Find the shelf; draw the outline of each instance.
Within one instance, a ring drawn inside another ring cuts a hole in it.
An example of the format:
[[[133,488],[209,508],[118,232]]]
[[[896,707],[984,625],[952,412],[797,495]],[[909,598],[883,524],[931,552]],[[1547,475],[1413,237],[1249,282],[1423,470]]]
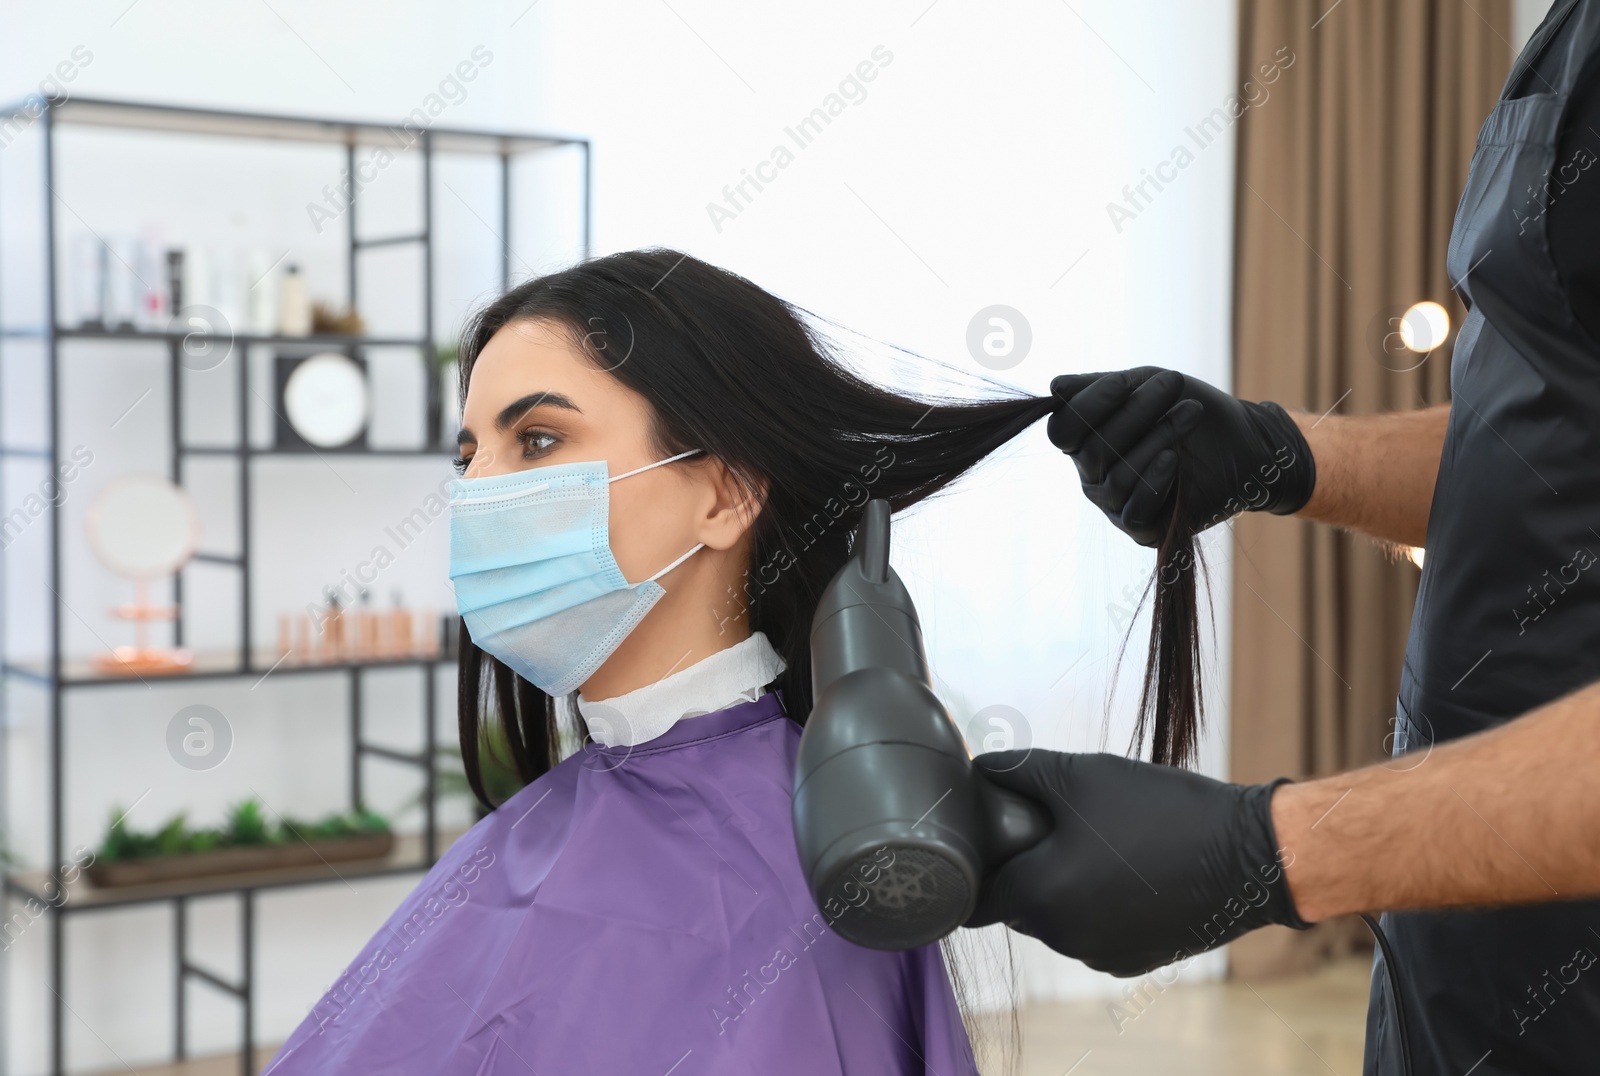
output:
[[[371,238],[364,238],[356,237],[351,242],[353,247],[362,250],[415,243],[424,243],[428,241],[428,236],[420,234],[402,234]]]
[[[385,857],[369,860],[269,869],[140,885],[98,888],[83,878],[70,888],[70,897],[57,911],[80,911],[125,906],[184,897],[224,894],[247,889],[258,890],[396,875],[425,871],[423,833],[396,834],[393,850]],[[24,900],[31,898],[50,903],[45,894],[48,878],[43,870],[12,873],[7,880],[8,889]],[[436,852],[441,855],[468,830],[456,829],[436,831]]]
[[[333,662],[283,663],[273,667],[278,655],[270,651],[258,652],[249,667],[241,667],[237,650],[195,653],[193,664],[189,670],[131,675],[108,674],[96,668],[90,659],[63,661],[60,686],[150,685],[158,682],[291,675],[373,669],[418,668],[431,664],[454,664],[456,655],[412,656]],[[9,662],[0,667],[5,674],[45,686],[51,684],[51,675],[47,662]]]
[[[237,464],[237,552],[208,550],[198,561],[233,569],[223,578],[192,581],[238,588],[236,646],[197,652],[190,670],[132,675],[103,672],[89,656],[68,661],[60,651],[60,623],[70,611],[60,600],[68,560],[61,517],[48,530],[49,631],[28,637],[54,649],[38,660],[0,662],[0,680],[35,686],[47,702],[41,733],[51,745],[46,764],[42,861],[66,861],[66,798],[73,753],[64,696],[80,687],[157,687],[159,681],[203,681],[249,685],[277,676],[335,674],[316,684],[344,697],[342,706],[329,700],[327,737],[349,743],[348,798],[352,807],[365,801],[364,763],[407,764],[426,779],[424,835],[397,836],[395,851],[383,859],[101,890],[84,881],[74,887],[61,913],[168,901],[174,910],[173,953],[178,989],[173,1009],[175,1057],[184,1054],[188,1003],[184,985],[203,980],[238,997],[242,1008],[240,1057],[252,1056],[256,1002],[254,898],[257,890],[415,873],[429,868],[426,845],[455,839],[438,832],[438,691],[414,692],[423,748],[416,754],[370,743],[363,731],[364,669],[415,670],[434,687],[440,670],[456,664],[456,653],[280,665],[274,634],[251,635],[261,615],[252,516],[256,496],[254,458],[331,458],[448,459],[455,446],[445,443],[443,400],[449,393],[438,370],[436,166],[442,154],[478,154],[499,173],[499,235],[511,234],[516,155],[550,149],[579,158],[576,216],[581,225],[583,258],[591,254],[592,147],[588,139],[513,132],[489,133],[436,126],[420,111],[393,124],[319,116],[290,116],[77,97],[43,103],[36,94],[26,104],[43,142],[37,204],[20,210],[41,222],[39,277],[48,279],[62,240],[57,198],[60,131],[100,126],[133,140],[150,131],[191,138],[184,152],[214,149],[194,139],[252,140],[317,146],[354,168],[358,156],[385,146],[392,152],[416,151],[420,227],[366,237],[355,235],[355,214],[348,215],[345,248],[349,299],[359,310],[365,251],[383,247],[420,254],[420,323],[408,335],[324,334],[290,337],[273,332],[185,331],[182,325],[162,321],[159,328],[66,326],[56,290],[46,287],[43,308],[0,326],[5,353],[42,351],[47,373],[11,411],[44,415],[43,448],[0,439],[0,459],[57,461],[67,401],[81,389],[82,376],[63,376],[63,354],[92,350],[66,341],[148,345],[142,354],[164,360],[168,420],[155,438],[167,451],[174,481],[199,457]],[[248,444],[254,408],[249,377],[233,377],[235,422],[243,443],[185,444],[185,343],[203,343],[211,354],[238,351],[240,361],[263,357],[254,346],[297,355],[327,350],[359,355],[362,349],[395,348],[404,359],[423,363],[422,434],[415,447],[337,449],[319,452]],[[189,962],[184,941],[187,897],[231,893],[239,897],[240,978],[235,984]],[[49,1060],[45,1072],[66,1074],[68,932],[64,918],[51,933],[47,984]],[[0,864],[0,892],[44,900],[44,872],[13,874]],[[503,245],[496,260],[502,292],[512,286],[512,251]],[[174,591],[174,602],[183,605],[188,583]],[[11,110],[0,107],[0,126]],[[115,700],[96,699],[103,710]]]
[[[56,329],[57,337],[63,339],[85,339],[110,341],[181,342],[186,340],[209,341],[226,341],[246,345],[258,344],[337,348],[358,346],[405,346],[423,348],[430,346],[426,339],[414,337],[381,337],[339,334],[324,334],[303,336],[245,333],[201,333],[178,330],[165,331],[131,328],[109,329],[86,327],[72,328],[63,326]]]
[[[424,128],[407,127],[405,117],[392,124],[371,121],[291,116],[74,97],[51,105],[55,122],[195,135],[283,140],[340,145],[380,145],[392,148],[405,148],[420,141],[419,134],[428,134],[433,151],[501,155],[566,146],[588,146],[588,139],[529,133],[495,133],[431,125]],[[0,114],[14,114],[21,110],[21,102]]]

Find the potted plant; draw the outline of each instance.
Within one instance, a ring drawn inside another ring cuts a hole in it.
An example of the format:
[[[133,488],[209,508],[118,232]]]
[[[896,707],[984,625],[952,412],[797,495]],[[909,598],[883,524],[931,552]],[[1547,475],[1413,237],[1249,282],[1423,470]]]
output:
[[[382,857],[391,853],[394,839],[386,818],[365,808],[308,821],[281,816],[276,825],[264,818],[260,804],[251,797],[232,807],[222,827],[190,829],[185,812],[180,812],[155,831],[138,833],[127,825],[123,810],[113,806],[110,825],[94,862],[85,872],[96,886],[112,887]]]

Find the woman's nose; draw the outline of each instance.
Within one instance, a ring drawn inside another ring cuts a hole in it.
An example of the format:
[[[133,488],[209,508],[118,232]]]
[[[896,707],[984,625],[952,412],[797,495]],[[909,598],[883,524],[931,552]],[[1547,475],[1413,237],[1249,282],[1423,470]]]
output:
[[[521,469],[515,457],[503,454],[488,446],[480,446],[474,453],[469,462],[464,477],[473,478],[491,477],[509,473]]]

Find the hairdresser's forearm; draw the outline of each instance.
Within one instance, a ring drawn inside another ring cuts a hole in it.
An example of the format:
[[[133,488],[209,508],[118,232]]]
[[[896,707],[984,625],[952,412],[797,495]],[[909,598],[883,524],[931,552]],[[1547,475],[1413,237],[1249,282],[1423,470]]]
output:
[[[1279,787],[1271,800],[1271,815],[1299,915],[1310,922],[1352,912],[1535,902],[1600,895],[1600,781],[1600,685],[1592,685],[1500,727],[1351,773]]]
[[[1312,497],[1296,515],[1356,530],[1403,545],[1422,547],[1449,414],[1448,404],[1414,411],[1354,416],[1292,414],[1311,450],[1317,475]]]

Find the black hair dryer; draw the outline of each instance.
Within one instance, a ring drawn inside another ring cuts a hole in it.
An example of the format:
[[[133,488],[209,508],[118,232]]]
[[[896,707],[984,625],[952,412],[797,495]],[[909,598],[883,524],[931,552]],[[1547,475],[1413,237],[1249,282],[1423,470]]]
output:
[[[813,707],[804,728],[796,764],[793,821],[802,867],[813,897],[834,930],[853,943],[874,949],[899,950],[919,947],[948,935],[972,915],[985,879],[997,866],[1043,839],[1051,824],[1038,804],[992,785],[975,769],[963,739],[941,701],[933,694],[916,609],[899,576],[889,567],[890,505],[878,498],[866,504],[851,558],[822,593],[811,627]]]

